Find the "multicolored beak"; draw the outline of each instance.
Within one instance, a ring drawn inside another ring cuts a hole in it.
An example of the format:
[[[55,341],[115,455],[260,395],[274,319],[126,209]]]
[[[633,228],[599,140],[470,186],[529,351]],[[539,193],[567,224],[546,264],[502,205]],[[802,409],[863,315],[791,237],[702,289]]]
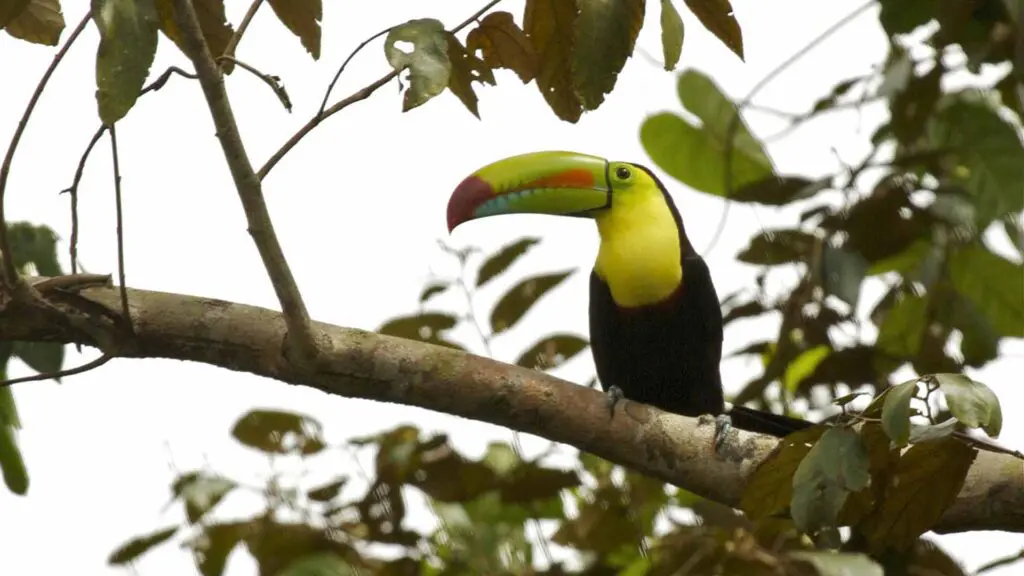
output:
[[[608,172],[609,162],[603,158],[567,151],[547,151],[519,155],[504,159],[483,167],[461,182],[450,197],[447,210],[448,232],[466,221],[495,215],[521,213],[547,214],[566,216],[587,216],[611,206],[612,188]]]

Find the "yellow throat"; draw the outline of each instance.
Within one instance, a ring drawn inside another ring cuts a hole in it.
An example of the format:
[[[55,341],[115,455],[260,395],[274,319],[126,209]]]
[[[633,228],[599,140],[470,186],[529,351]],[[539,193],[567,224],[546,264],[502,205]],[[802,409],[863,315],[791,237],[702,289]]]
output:
[[[611,209],[595,217],[601,241],[595,267],[596,274],[607,283],[614,301],[622,307],[634,307],[655,304],[669,297],[679,286],[682,280],[681,253],[679,230],[662,193],[656,186],[641,190],[633,190],[617,198]]]

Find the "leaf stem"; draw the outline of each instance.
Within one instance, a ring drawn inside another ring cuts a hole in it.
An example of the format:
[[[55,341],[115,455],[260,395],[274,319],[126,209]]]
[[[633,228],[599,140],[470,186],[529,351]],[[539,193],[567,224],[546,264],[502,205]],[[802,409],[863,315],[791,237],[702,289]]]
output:
[[[225,47],[224,53],[220,56],[232,58],[234,57],[237,46],[259,8],[263,4],[263,0],[253,0],[238,27],[230,39]]]

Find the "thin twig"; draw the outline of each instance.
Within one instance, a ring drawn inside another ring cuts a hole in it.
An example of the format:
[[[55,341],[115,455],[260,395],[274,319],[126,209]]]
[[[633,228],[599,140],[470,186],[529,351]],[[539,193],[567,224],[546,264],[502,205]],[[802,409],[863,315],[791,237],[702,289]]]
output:
[[[285,88],[281,82],[280,76],[266,74],[261,72],[255,68],[231,56],[220,56],[215,59],[218,64],[228,61],[239,66],[257,77],[269,86],[289,113],[292,112],[292,104]]]
[[[784,61],[760,80],[748,93],[735,109],[727,128],[724,153],[723,192],[726,203],[717,229],[708,246],[702,254],[706,258],[708,254],[715,246],[723,233],[729,210],[732,203],[729,198],[732,194],[733,181],[732,164],[736,136],[741,120],[741,111],[747,108],[754,97],[775,78],[816,47],[869,8],[875,5],[875,0],[869,0],[832,25]]]
[[[254,0],[248,9],[239,25],[225,47],[222,57],[229,57],[233,59],[237,46],[253,18],[263,2],[263,0]]]
[[[355,103],[366,99],[382,86],[398,76],[398,71],[392,71],[335,104],[315,115],[281,146],[265,163],[256,174],[261,181],[280,161],[289,152],[310,132],[326,119]],[[491,0],[482,8],[454,28],[450,32],[455,34],[479,19],[485,13],[499,3],[502,0]]]
[[[22,383],[33,381],[38,381],[61,378],[76,375],[104,365],[114,357],[105,353],[96,359],[80,366],[74,368],[47,373],[12,379],[0,382],[0,388]]]
[[[134,333],[134,326],[129,307],[126,281],[124,251],[123,219],[121,185],[121,178],[119,166],[119,158],[116,134],[116,125],[112,123],[109,127],[112,157],[115,199],[117,252],[121,307],[123,316],[131,332]]]
[[[171,66],[166,70],[155,80],[141,90],[139,95],[140,97],[148,92],[160,90],[173,74],[176,74],[189,79],[197,79],[196,75],[185,71],[175,66]]]
[[[1010,565],[1020,561],[1024,559],[1024,547],[1018,553],[991,561],[979,567],[975,572],[976,576],[992,570]]]
[[[343,72],[349,63],[364,47],[377,38],[390,32],[395,27],[389,27],[381,31],[366,39],[362,42],[352,51],[339,68],[329,85],[326,91],[316,117],[320,119],[323,115],[330,95],[335,85]]]
[[[320,356],[310,317],[275,232],[269,212],[263,197],[260,179],[254,172],[240,135],[225,88],[223,78],[206,44],[191,0],[175,0],[176,15],[183,42],[194,65],[216,128],[218,137],[246,216],[249,232],[257,248],[281,306],[286,323],[289,343],[302,363],[314,363]]]
[[[69,248],[72,275],[78,274],[78,258],[77,253],[79,229],[78,208],[78,188],[84,173],[86,163],[93,149],[107,129],[107,125],[101,125],[94,134],[81,157],[70,187],[60,192],[70,194],[71,214],[71,232]]]
[[[73,31],[66,42],[54,57],[38,84],[18,124],[6,153],[0,172],[0,249],[2,272],[0,279],[0,284],[8,288],[13,287],[21,280],[15,267],[14,260],[9,242],[7,224],[4,208],[4,196],[14,154],[25,130],[30,117],[48,82],[57,67],[90,20],[91,16],[91,10],[82,19]]]

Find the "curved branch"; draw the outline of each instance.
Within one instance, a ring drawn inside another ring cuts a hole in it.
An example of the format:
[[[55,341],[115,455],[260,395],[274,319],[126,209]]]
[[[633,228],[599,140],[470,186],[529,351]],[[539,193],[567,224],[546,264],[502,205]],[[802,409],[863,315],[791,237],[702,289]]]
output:
[[[674,415],[631,401],[610,420],[602,393],[543,373],[446,348],[317,322],[316,327],[327,337],[319,373],[298,367],[278,352],[288,329],[282,314],[268,309],[212,299],[129,288],[136,334],[109,354],[125,357],[169,358],[194,361],[315,388],[329,394],[410,405],[503,426],[567,444],[727,505],[738,506],[747,478],[778,443],[776,439],[740,431],[732,432],[719,457],[712,454],[713,421]],[[980,451],[958,497],[934,529],[939,532],[994,530],[1024,532],[1024,463],[1008,455]],[[95,344],[93,338],[70,323],[37,312],[31,305],[13,301],[0,314],[0,341],[21,340]],[[109,313],[119,313],[120,296],[116,287],[93,287],[77,293]],[[73,315],[75,308],[55,300],[54,305]],[[105,314],[100,314],[97,323],[103,325]]]

